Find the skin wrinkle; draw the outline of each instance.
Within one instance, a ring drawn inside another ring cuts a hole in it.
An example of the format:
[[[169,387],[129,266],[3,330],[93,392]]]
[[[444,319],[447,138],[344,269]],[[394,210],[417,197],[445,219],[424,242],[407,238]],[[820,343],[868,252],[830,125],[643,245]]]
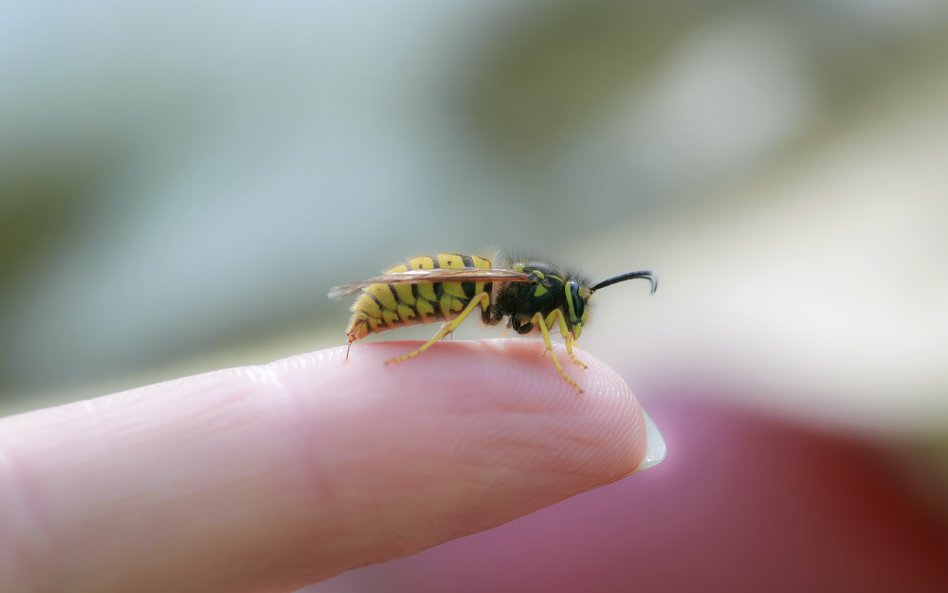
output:
[[[266,387],[263,395],[271,404],[268,409],[276,414],[274,421],[294,446],[287,447],[288,467],[276,476],[279,481],[287,482],[286,487],[296,491],[295,496],[306,502],[297,506],[304,509],[296,521],[288,517],[284,537],[289,535],[298,542],[297,547],[311,551],[311,558],[326,558],[328,564],[332,565],[332,554],[327,559],[325,541],[350,541],[349,534],[359,525],[337,520],[337,514],[346,508],[337,507],[344,498],[344,488],[335,478],[341,473],[332,467],[339,464],[330,461],[335,451],[325,451],[320,442],[320,419],[306,403],[306,398],[311,395],[305,384],[288,386],[284,369],[305,370],[317,357],[306,355],[276,362],[257,369],[267,379],[261,383]],[[314,567],[306,569],[312,578],[293,582],[292,586],[300,586],[312,580],[329,577]],[[325,508],[335,508],[338,513],[329,516],[320,511]],[[274,401],[283,402],[279,405],[271,405]],[[292,509],[295,505],[287,504]],[[293,479],[288,482],[287,476]]]
[[[331,476],[337,473],[343,476],[353,475],[376,475],[378,461],[373,459],[343,457],[342,461],[337,458],[336,466],[341,462],[345,462],[345,469],[337,472],[322,463],[320,469],[314,472],[310,467],[304,468],[310,474],[317,473],[323,475],[322,479],[331,482]],[[370,488],[364,491],[346,492],[347,486],[339,483],[337,487],[322,488],[313,495],[313,505],[323,505],[339,499],[347,500],[352,507],[358,508],[360,498],[370,499],[378,493]],[[322,446],[333,443],[340,436],[333,433],[332,427],[321,427],[324,418],[313,417],[311,412],[303,405],[303,412],[294,418],[298,426],[303,426],[303,432],[313,434],[321,431],[323,439]],[[308,371],[305,364],[299,364],[295,361],[274,363],[299,371]],[[344,521],[335,528],[345,531],[357,528],[361,524],[358,520],[353,524]],[[321,459],[319,447],[312,446],[306,459]],[[384,516],[377,522],[368,531],[377,530],[388,522]],[[403,467],[410,468],[417,464],[417,457],[404,460]],[[346,411],[334,410],[331,417],[336,423],[340,422],[339,412],[345,417]],[[396,521],[386,532],[396,533],[399,528]],[[390,492],[392,485],[392,476],[386,476],[386,486]],[[370,396],[355,394],[354,400]],[[332,374],[332,370],[320,369],[320,372]],[[326,499],[329,492],[333,493],[332,500]],[[336,450],[330,452],[338,457],[340,452]],[[294,397],[305,397],[305,394],[297,393]],[[358,409],[356,415],[354,424],[358,424]],[[382,550],[377,553],[383,557],[386,551]],[[319,529],[323,531],[327,525],[321,524]],[[295,382],[297,378],[291,376],[289,380]],[[330,522],[334,521],[335,517],[329,517]],[[401,463],[396,459],[393,464]],[[359,484],[361,488],[366,484]]]
[[[447,466],[462,464],[471,467],[496,467],[501,464],[519,468],[524,471],[560,463],[555,454],[562,449],[555,439],[546,438],[551,430],[532,431],[518,436],[510,436],[511,431],[515,431],[523,422],[513,422],[505,418],[498,418],[499,422],[494,422],[492,417],[478,421],[496,428],[487,439],[481,437],[475,450],[456,441],[439,442],[437,446],[419,450],[419,446],[389,448],[389,451],[402,453],[404,457],[422,454],[428,459]],[[479,452],[489,452],[490,456],[478,455]],[[562,428],[563,433],[570,432],[569,428]],[[436,421],[439,414],[432,414]],[[591,441],[584,442],[587,446]],[[531,424],[538,424],[536,420]]]
[[[261,434],[276,436],[275,440],[269,436],[262,446],[289,454],[280,456],[281,461],[285,461],[301,451],[302,447],[294,446],[288,438],[286,443],[281,442],[287,433],[285,427],[298,418],[298,414],[282,411],[274,412],[272,388],[259,389],[247,378],[246,373],[233,373],[234,381],[223,387],[224,393],[212,393],[209,406],[202,402],[201,407],[217,408],[226,416],[231,416],[222,424],[229,430],[222,436],[226,437],[246,424],[250,428]],[[301,471],[305,468],[289,462],[269,472],[261,472],[258,468],[253,474],[239,475],[222,483],[211,482],[212,486],[204,485],[201,490],[190,493],[197,504],[206,504],[206,500],[218,498],[224,499],[239,497],[245,488],[252,491],[261,483],[285,484],[285,491],[297,497],[299,488],[295,482],[301,479],[310,480],[326,475],[321,472]],[[281,520],[283,527],[279,527],[279,523],[273,523],[274,532],[288,534],[301,525],[312,524],[314,517],[310,514],[305,521],[292,522],[285,518]],[[221,398],[227,399],[227,405],[219,406]],[[293,508],[297,504],[285,504],[285,508]],[[211,519],[206,515],[202,521]],[[268,423],[273,429],[267,428]]]
[[[493,471],[503,469],[525,473],[536,473],[541,474],[547,471],[534,465],[524,463],[524,457],[509,455],[498,457],[493,455],[489,456],[480,456],[475,454],[459,455],[454,451],[443,451],[434,450],[424,452],[428,459],[440,466],[444,466],[443,470],[438,472],[435,476],[445,476],[447,472],[469,475],[469,472],[458,472],[458,468],[483,468]],[[390,451],[409,461],[417,457],[419,451],[405,447],[397,448],[393,447]],[[522,442],[511,442],[505,445],[484,447],[477,451],[484,450],[492,452],[503,451],[505,446],[519,447]],[[416,483],[413,476],[406,476],[405,482],[412,485]],[[551,447],[542,447],[541,450],[549,450]],[[434,472],[428,470],[425,474],[433,474]],[[473,451],[469,453],[477,453]]]
[[[597,452],[605,445],[609,446],[608,442],[598,438],[586,438],[577,433],[575,429],[554,427],[544,432],[543,442],[539,443],[527,436],[503,436],[485,444],[486,448],[500,452],[513,451],[517,453],[516,462],[527,467],[544,469],[548,467],[562,466],[565,461],[574,466],[578,460],[585,466],[590,459],[602,459],[603,455]],[[568,454],[563,454],[563,443],[567,443]]]
[[[433,348],[423,354],[432,367],[456,361],[457,351],[469,351],[472,347],[488,350],[487,362],[479,364],[466,364],[447,377],[437,376],[446,396],[433,402],[437,409],[447,409],[463,415],[473,412],[483,413],[486,402],[490,404],[492,410],[503,414],[526,413],[533,415],[546,411],[553,415],[562,413],[561,407],[550,407],[554,404],[575,406],[577,393],[557,373],[544,352],[542,342],[530,340],[503,340],[499,339],[473,342],[439,343],[437,349]],[[492,394],[482,398],[462,398],[450,397],[451,391],[467,391],[472,383],[485,381],[485,375],[494,383],[504,383],[504,394],[497,396]],[[409,352],[422,342],[406,341],[364,344],[363,348],[373,346],[397,351],[403,348]],[[562,363],[572,365],[565,354],[565,350],[560,344],[555,346]],[[415,361],[407,361],[386,368],[406,367]],[[533,371],[538,365],[540,369],[549,367],[548,372],[538,373]],[[543,399],[539,400],[534,394],[543,393]],[[530,397],[514,396],[510,394],[524,394]],[[472,360],[478,360],[478,356],[472,356]]]
[[[318,426],[318,418],[314,418],[304,401],[308,394],[305,385],[290,387],[286,385],[285,373],[281,373],[281,366],[286,367],[285,360],[253,368],[251,380],[262,384],[266,389],[266,399],[270,402],[281,402],[281,406],[274,406],[283,417],[288,428],[288,438],[297,445],[289,448],[289,453],[295,457],[295,463],[298,467],[297,475],[306,477],[302,479],[303,485],[313,500],[334,503],[338,501],[337,493],[339,489],[333,482],[334,472],[329,471],[330,462],[318,443],[319,432],[314,428]],[[316,357],[303,355],[301,366],[294,370],[316,362]]]
[[[262,391],[251,393],[253,400],[261,404],[263,412],[256,421],[269,423],[275,430],[264,430],[263,434],[279,436],[275,443],[271,440],[267,445],[274,444],[281,463],[272,472],[262,473],[258,470],[250,479],[249,488],[261,483],[271,484],[270,490],[276,491],[274,513],[269,524],[269,539],[284,542],[288,539],[297,542],[297,548],[312,550],[314,558],[325,557],[325,551],[318,545],[319,537],[331,538],[340,533],[339,528],[319,513],[321,505],[332,506],[334,488],[325,486],[332,473],[312,470],[309,453],[319,448],[299,445],[300,434],[307,434],[303,428],[307,415],[296,413],[293,404],[303,395],[288,390],[282,385],[277,389],[270,381]],[[312,576],[319,579],[322,575],[313,573],[315,568],[301,568],[295,553],[286,560],[265,555],[259,562],[260,579],[264,573],[282,571]],[[248,381],[245,376],[240,381]]]
[[[307,380],[291,375],[284,378],[283,386],[289,399],[294,400],[293,410],[299,410],[289,418],[293,433],[298,434],[303,446],[294,453],[298,460],[300,475],[310,475],[306,486],[308,495],[314,504],[336,504],[350,499],[353,494],[345,481],[346,476],[362,473],[356,469],[366,465],[363,471],[370,475],[374,474],[376,461],[363,459],[364,450],[338,447],[353,435],[344,429],[341,435],[339,427],[347,423],[357,424],[361,418],[359,411],[332,409],[326,410],[323,406],[332,407],[332,402],[324,401],[326,391],[332,392],[337,381],[331,370],[319,369],[324,375],[320,378],[328,382],[321,387],[321,393],[308,394],[305,388],[299,389],[296,384],[307,385]],[[352,394],[354,401],[368,396],[358,390]],[[294,371],[311,372],[303,365],[291,365]],[[374,445],[374,440],[366,436],[365,441],[370,447]],[[305,400],[312,395],[312,401]],[[353,457],[353,451],[360,456]]]
[[[625,383],[617,373],[597,359],[593,359],[590,369],[594,367],[601,372],[594,375],[596,384],[590,387],[603,392],[606,398],[607,405],[600,413],[615,416],[630,416],[634,418],[633,430],[628,432],[628,425],[624,423],[606,423],[599,425],[605,427],[606,432],[601,436],[605,439],[617,441],[624,441],[630,444],[644,440],[645,432],[644,418],[638,405]],[[626,475],[635,469],[637,462],[630,471],[621,475]],[[627,457],[628,450],[621,452]],[[615,454],[621,453],[616,449]]]
[[[608,438],[613,434],[619,434],[616,423],[608,423],[611,429],[606,433],[593,436],[587,436],[573,426],[557,428],[555,424],[550,430],[556,430],[558,438],[589,450],[594,455],[581,455],[586,458],[607,458],[611,456],[596,455],[596,451],[601,450],[604,442],[619,440]],[[495,441],[492,446],[490,440],[486,446],[501,449],[505,447],[522,450],[555,451],[559,448],[553,443],[538,443],[525,438],[518,440],[508,439]],[[615,461],[609,465],[615,466],[620,464],[626,467],[626,471],[612,472],[612,475],[625,475],[634,469],[629,456],[630,451],[627,447],[614,456]],[[616,403],[612,408],[618,411],[619,415],[627,415],[634,401],[630,396],[610,398]],[[621,440],[627,442],[631,445],[632,441],[630,433],[626,431],[621,434]],[[642,430],[634,430],[631,435],[640,434]],[[588,473],[579,472],[578,475],[590,477]],[[640,425],[642,418],[637,418]],[[550,416],[557,417],[555,413]],[[577,421],[583,422],[582,418]]]
[[[149,459],[162,464],[173,462],[172,454],[185,455],[190,447],[197,447],[199,451],[215,449],[217,440],[228,439],[234,431],[263,420],[254,410],[262,399],[256,391],[246,388],[238,382],[230,382],[234,386],[229,389],[218,389],[205,398],[196,393],[189,402],[188,418],[170,425],[150,422],[132,423],[115,437],[134,445],[147,438],[152,433],[161,434],[172,433],[176,447],[167,451],[151,449],[142,452],[149,457],[142,460],[124,460],[125,465]],[[157,488],[178,491],[173,481],[174,473],[167,478],[157,475],[149,476],[148,480],[137,485],[127,495],[150,500],[150,492]],[[119,427],[127,414],[121,413],[113,421],[112,426]],[[163,408],[168,402],[154,401],[155,405]]]
[[[598,432],[594,434],[584,431],[577,431],[571,426],[563,427],[555,425],[551,427],[557,437],[575,445],[579,445],[593,453],[593,457],[614,467],[618,466],[628,468],[627,471],[613,472],[619,475],[626,475],[635,469],[630,460],[633,445],[644,432],[644,423],[632,396],[621,380],[616,381],[618,375],[595,358],[587,357],[590,367],[592,380],[589,385],[590,390],[604,392],[605,407],[596,411],[596,415],[602,417],[633,417],[633,431],[628,431],[628,423],[604,422],[595,422]],[[616,443],[625,443],[629,446],[620,448],[602,446],[609,442]],[[584,404],[587,400],[580,398],[579,405]]]

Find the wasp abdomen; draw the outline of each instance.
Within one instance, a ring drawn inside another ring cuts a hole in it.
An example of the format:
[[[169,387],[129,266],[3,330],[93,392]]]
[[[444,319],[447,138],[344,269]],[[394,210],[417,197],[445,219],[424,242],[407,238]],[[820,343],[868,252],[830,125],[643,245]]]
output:
[[[454,318],[479,294],[485,292],[490,295],[492,283],[476,282],[419,282],[421,283],[388,284],[382,283],[372,284],[364,288],[352,307],[353,314],[347,332],[349,343],[372,333],[377,333],[409,325],[429,323],[442,320],[447,321]],[[440,253],[430,256],[421,256],[409,259],[407,263],[398,265],[386,270],[386,274],[405,272],[410,270],[451,269],[491,269],[491,261],[480,256],[451,253]],[[483,315],[485,320],[489,319],[489,303],[484,302]]]

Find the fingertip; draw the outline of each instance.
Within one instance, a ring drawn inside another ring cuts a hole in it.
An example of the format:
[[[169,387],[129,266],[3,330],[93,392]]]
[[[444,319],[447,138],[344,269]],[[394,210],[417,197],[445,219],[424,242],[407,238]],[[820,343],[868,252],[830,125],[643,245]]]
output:
[[[420,356],[393,364],[384,363],[417,347],[420,342],[383,342],[359,344],[345,361],[339,354],[344,348],[328,350],[311,369],[286,379],[299,385],[315,379],[332,391],[347,394],[342,406],[352,406],[357,401],[372,400],[387,418],[411,425],[415,416],[444,415],[448,419],[466,416],[471,422],[488,424],[493,427],[507,426],[513,434],[531,428],[562,436],[569,442],[585,442],[598,457],[583,459],[590,477],[610,479],[633,472],[644,460],[646,448],[646,428],[640,407],[629,386],[618,373],[587,352],[577,350],[577,357],[589,367],[585,369],[570,360],[561,345],[553,346],[562,367],[584,390],[579,392],[559,375],[541,341],[519,339],[496,339],[437,343]],[[287,367],[287,360],[276,363]]]

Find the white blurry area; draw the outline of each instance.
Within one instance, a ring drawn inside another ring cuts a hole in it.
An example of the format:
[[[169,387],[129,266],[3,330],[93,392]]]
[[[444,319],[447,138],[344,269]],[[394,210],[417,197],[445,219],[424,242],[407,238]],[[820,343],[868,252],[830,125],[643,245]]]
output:
[[[641,287],[623,284],[600,294],[582,347],[622,369],[639,390],[694,387],[834,423],[899,431],[946,424],[945,144],[948,65],[948,12],[941,3],[839,0],[821,4],[710,1],[679,13],[659,3],[468,2],[188,4],[186,10],[105,2],[52,8],[25,2],[4,5],[0,25],[0,199],[12,227],[50,177],[61,205],[55,231],[4,273],[0,340],[0,406],[22,409],[48,400],[11,398],[46,393],[87,394],[227,364],[254,362],[341,342],[346,306],[324,298],[329,285],[370,275],[403,257],[436,250],[533,247],[599,276],[650,266],[662,276],[661,290],[650,300]],[[5,262],[19,258],[19,245],[6,245]]]
[[[662,274],[661,289],[652,300],[643,298],[644,291],[597,295],[596,319],[631,317],[632,333],[620,323],[589,324],[583,344],[634,378],[642,390],[681,391],[733,398],[740,403],[845,428],[893,433],[919,431],[935,434],[948,426],[948,189],[948,67],[943,77],[926,83],[924,96],[903,97],[887,106],[879,120],[835,137],[780,173],[746,184],[728,195],[741,207],[692,212],[670,224],[622,227],[583,247],[589,258],[601,253],[599,265],[612,270],[623,269],[626,253],[645,254]]]

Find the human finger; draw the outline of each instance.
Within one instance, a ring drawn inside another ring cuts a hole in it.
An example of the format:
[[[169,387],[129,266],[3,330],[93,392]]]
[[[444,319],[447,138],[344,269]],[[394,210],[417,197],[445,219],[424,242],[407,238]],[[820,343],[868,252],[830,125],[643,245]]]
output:
[[[139,590],[214,591],[288,590],[360,565],[405,555],[464,534],[483,530],[633,472],[646,455],[646,432],[641,411],[625,382],[603,364],[584,354],[589,370],[571,369],[586,389],[580,396],[554,370],[538,344],[514,340],[438,344],[421,358],[388,367],[382,362],[407,350],[405,342],[361,345],[347,361],[340,347],[262,365],[218,371],[0,421],[0,522],[2,526],[0,590]]]

